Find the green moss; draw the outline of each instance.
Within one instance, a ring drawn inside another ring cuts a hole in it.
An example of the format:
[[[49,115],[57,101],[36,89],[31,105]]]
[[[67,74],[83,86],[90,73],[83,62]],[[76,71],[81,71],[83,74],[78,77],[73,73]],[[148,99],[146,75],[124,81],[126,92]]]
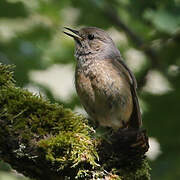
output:
[[[97,158],[97,154],[95,150],[94,146],[90,138],[82,133],[83,132],[76,133],[69,131],[64,131],[59,133],[60,134],[55,137],[51,137],[44,140],[41,140],[38,144],[39,146],[43,148],[46,153],[46,158],[52,162],[59,163],[61,164],[60,169],[62,169],[67,166],[76,167],[79,163],[84,162],[89,162],[93,167],[97,166],[95,159]]]
[[[15,67],[11,65],[2,65],[0,62],[0,86],[5,86],[3,85],[8,86],[10,86],[14,84],[13,74],[12,69]]]
[[[91,129],[87,124],[87,120],[82,116],[74,114],[70,109],[64,109],[60,104],[53,104],[46,100],[40,97],[20,88],[16,88],[14,85],[10,66],[6,66],[0,65],[0,119],[5,123],[5,127],[0,126],[0,135],[3,140],[4,133],[12,136],[21,139],[21,144],[27,144],[24,148],[28,148],[27,145],[32,145],[32,142],[39,147],[44,152],[46,159],[52,163],[56,162],[60,169],[62,169],[71,163],[71,167],[74,167],[78,164],[83,161],[92,165],[93,166],[97,165],[95,161],[97,158],[97,154],[93,142],[90,137]],[[22,153],[22,149],[15,152],[21,151]]]
[[[139,163],[135,166],[130,166],[117,170],[116,170],[122,179],[123,180],[150,180],[150,175],[149,171],[151,170],[148,163],[146,159],[145,159],[140,162],[142,163]]]
[[[79,170],[78,175],[77,173],[77,178],[84,179],[92,177],[94,177],[94,179],[99,179],[118,180],[150,180],[150,175],[149,171],[151,170],[148,163],[146,159],[143,159],[140,163],[138,163],[135,165],[134,166],[134,162],[132,166],[131,165],[124,167],[123,167],[119,169],[113,168],[110,173],[106,171],[102,168],[106,165],[102,165],[101,168],[91,171],[89,170]]]

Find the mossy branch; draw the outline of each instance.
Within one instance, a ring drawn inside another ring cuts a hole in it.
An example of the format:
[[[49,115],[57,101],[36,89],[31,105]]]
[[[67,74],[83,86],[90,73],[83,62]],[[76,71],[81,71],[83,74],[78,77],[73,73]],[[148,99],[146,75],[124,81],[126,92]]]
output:
[[[23,89],[15,87],[15,83],[13,79],[12,66],[9,66],[0,64],[0,158],[11,165],[13,168],[27,176],[35,179],[42,180],[46,179],[50,180],[63,179],[97,179],[99,178],[104,179],[105,177],[111,179],[124,179],[128,180],[135,179],[149,179],[149,167],[144,155],[145,151],[135,158],[137,159],[130,158],[132,162],[125,165],[123,160],[121,159],[122,153],[119,157],[117,150],[112,148],[112,144],[110,144],[100,138],[95,138],[97,133],[88,125],[88,121],[83,116],[75,114],[71,110],[63,108],[60,104],[53,104],[46,100]],[[133,162],[134,159],[136,162],[138,157],[139,163]],[[114,135],[112,139],[116,139]],[[115,140],[113,143],[117,143]]]

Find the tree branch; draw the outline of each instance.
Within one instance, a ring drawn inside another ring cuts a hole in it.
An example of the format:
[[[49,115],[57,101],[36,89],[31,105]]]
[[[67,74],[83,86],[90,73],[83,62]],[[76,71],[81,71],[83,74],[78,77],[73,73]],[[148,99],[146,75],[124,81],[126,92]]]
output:
[[[98,137],[94,130],[88,125],[88,121],[83,117],[75,114],[68,109],[66,109],[57,104],[53,104],[46,100],[20,88],[15,87],[14,81],[12,77],[11,67],[0,64],[0,138],[0,158],[11,165],[17,171],[27,176],[40,180],[48,179],[49,180],[56,180],[68,178],[71,179],[95,179],[138,179],[149,180],[150,178],[148,164],[144,155],[148,148],[148,140],[145,132],[128,130],[111,133],[112,134],[106,133],[107,137],[102,136]]]

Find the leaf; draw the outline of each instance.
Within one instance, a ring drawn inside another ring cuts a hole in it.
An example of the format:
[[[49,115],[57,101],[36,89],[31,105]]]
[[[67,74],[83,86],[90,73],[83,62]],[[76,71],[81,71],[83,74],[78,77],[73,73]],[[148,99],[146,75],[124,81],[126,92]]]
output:
[[[158,11],[150,10],[146,10],[144,14],[144,18],[152,22],[153,24],[158,30],[163,31],[167,33],[172,34],[176,32],[177,32],[178,29],[180,29],[180,14],[175,14],[175,12],[173,12],[163,9],[159,9]]]
[[[23,18],[28,16],[28,14],[22,2],[11,3],[4,0],[1,0],[0,3],[0,17],[5,17],[12,18],[23,17]]]

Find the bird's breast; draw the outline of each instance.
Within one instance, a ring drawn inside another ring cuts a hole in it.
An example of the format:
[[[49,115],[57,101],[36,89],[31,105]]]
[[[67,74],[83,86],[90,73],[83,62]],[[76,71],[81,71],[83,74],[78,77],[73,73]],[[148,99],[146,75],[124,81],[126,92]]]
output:
[[[79,78],[81,74],[81,76],[85,76],[91,83],[92,87],[93,87],[100,90],[107,90],[107,94],[108,92],[109,91],[114,91],[115,94],[117,92],[115,91],[127,93],[126,92],[129,88],[130,90],[129,84],[126,80],[126,79],[123,73],[112,64],[105,60],[100,60],[90,59],[88,60],[84,60],[78,61],[78,63],[76,69],[76,78]]]
[[[129,84],[121,71],[119,70],[106,60],[97,60],[91,59],[93,60],[86,61],[85,63],[81,63],[77,64],[76,71],[75,79],[76,85],[76,89],[82,103],[89,115],[98,119],[102,119],[104,115],[104,117],[115,117],[116,120],[121,119],[127,121],[129,118],[133,108],[132,101],[131,93]],[[103,120],[97,120],[102,121]]]

